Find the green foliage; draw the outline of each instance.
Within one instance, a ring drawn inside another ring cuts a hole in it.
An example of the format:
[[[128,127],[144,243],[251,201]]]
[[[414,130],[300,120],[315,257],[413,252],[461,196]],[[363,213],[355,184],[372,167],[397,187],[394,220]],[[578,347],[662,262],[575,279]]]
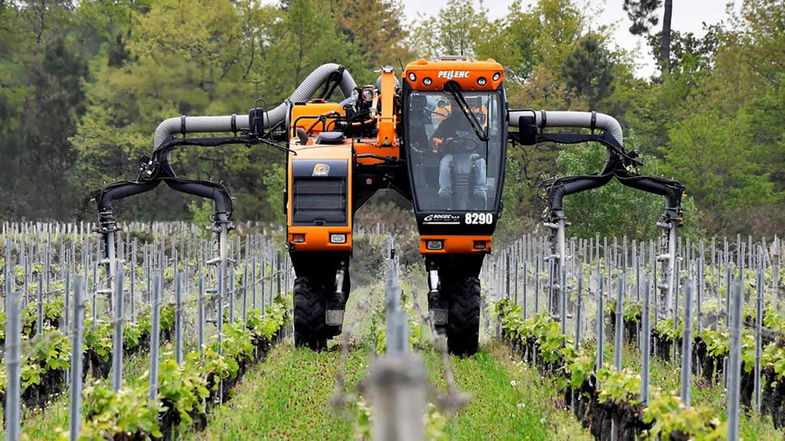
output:
[[[402,3],[394,0],[330,0],[331,9],[335,17],[339,33],[344,36],[353,47],[357,47],[363,58],[367,60],[369,66],[396,65],[398,60],[405,62],[412,57],[405,41],[409,33],[404,24],[405,12]]]
[[[640,406],[641,379],[638,373],[629,368],[619,371],[604,368],[596,369],[593,349],[589,347],[574,349],[570,344],[556,350],[558,357],[553,358],[554,350],[550,343],[563,339],[552,335],[552,331],[560,332],[558,323],[541,314],[525,321],[518,319],[520,309],[508,299],[502,299],[491,306],[491,310],[501,318],[504,335],[520,342],[534,341],[537,345],[538,356],[549,362],[560,361],[556,365],[556,372],[561,376],[566,376],[567,382],[558,382],[562,387],[568,386],[574,390],[580,388],[593,374],[597,380],[597,400],[601,403],[612,401],[620,404],[624,403],[635,406]],[[680,404],[679,397],[661,393],[658,388],[651,388],[649,404],[644,410],[644,421],[652,424],[652,428],[646,435],[649,440],[667,439],[673,432],[682,432],[691,439],[708,441],[725,440],[727,429],[725,423],[721,423],[716,411],[701,407],[685,407]],[[770,366],[774,363],[781,362],[777,367],[781,373],[785,366],[781,358],[782,352],[768,347],[764,354],[764,365]],[[664,327],[662,332],[673,332],[673,322],[662,321]],[[708,331],[700,335],[706,339],[713,335]],[[716,339],[718,345],[721,338],[718,334]],[[749,339],[745,338],[745,344],[749,344]]]
[[[192,415],[206,412],[206,400],[210,393],[207,379],[213,379],[213,387],[216,391],[222,379],[234,378],[238,375],[240,363],[249,361],[254,353],[254,337],[270,339],[286,322],[286,313],[282,299],[277,299],[268,309],[265,317],[260,317],[259,311],[252,311],[248,316],[248,328],[238,322],[225,324],[223,339],[220,348],[216,341],[201,354],[197,352],[187,353],[183,364],[179,365],[169,357],[159,365],[159,374],[158,404],[149,403],[146,388],[122,388],[117,394],[98,386],[91,386],[85,389],[87,418],[81,434],[80,440],[99,441],[120,434],[138,439],[151,440],[162,436],[158,418],[160,413],[170,410],[178,413],[180,420],[178,430],[185,430],[193,421]],[[99,323],[91,331],[96,348],[104,348],[97,335],[106,325]],[[162,307],[162,326],[164,322],[164,311],[171,311],[173,321],[173,307]],[[149,319],[147,312],[139,316],[147,325]],[[30,371],[29,377],[34,379],[38,372]],[[86,323],[89,330],[90,323]]]
[[[625,187],[615,180],[601,188],[573,195],[565,199],[565,209],[572,218],[581,220],[573,223],[570,233],[579,237],[612,236],[620,231],[625,231],[627,235],[633,238],[654,238],[659,232],[655,224],[665,207],[662,197]],[[595,144],[572,146],[560,152],[557,162],[564,175],[579,175],[595,173],[602,168],[606,154],[605,149]],[[661,163],[654,156],[644,155],[640,158],[645,165],[640,173],[660,175]],[[687,197],[684,202],[685,216],[691,219],[699,215],[691,198]],[[693,224],[687,222],[687,228],[681,234],[692,235],[699,229]],[[641,219],[649,220],[642,223]]]
[[[172,303],[161,307],[160,312],[160,328],[162,332],[165,331],[173,330],[175,325],[175,307]]]
[[[146,388],[121,388],[117,393],[100,386],[87,386],[84,391],[86,416],[80,435],[80,441],[105,441],[107,434],[111,437],[132,433],[137,434],[143,439],[149,440],[162,437],[157,417],[160,410],[148,401]]]
[[[197,225],[211,225],[214,212],[215,211],[212,202],[208,200],[204,200],[200,202],[192,201],[187,205],[192,217],[191,222]]]
[[[683,333],[683,322],[679,319],[678,323],[674,327],[674,320],[671,318],[659,320],[655,328],[659,338],[673,342],[679,341]]]
[[[286,182],[286,171],[284,166],[279,164],[273,164],[269,169],[264,172],[263,178],[263,182],[268,188],[275,189],[281,189],[285,188]],[[282,191],[271,191],[267,193],[267,202],[274,220],[282,224],[285,222],[285,216],[283,209],[284,204]]]
[[[242,324],[236,322],[226,324],[223,329],[224,333],[223,340],[221,346],[222,351],[225,356],[238,361],[247,360],[252,356],[254,348],[251,339],[251,331],[244,328]]]
[[[70,366],[70,346],[69,339],[58,330],[52,329],[47,329],[41,337],[34,339],[27,353],[28,363],[34,363],[40,365],[44,371],[55,370],[59,370],[66,371]]]
[[[206,380],[192,363],[179,366],[174,360],[170,359],[161,363],[159,367],[159,400],[171,402],[180,417],[180,431],[192,423],[191,412],[197,410],[203,413],[205,409],[205,399],[209,394],[207,387]]]
[[[750,0],[702,37],[671,31],[670,73],[659,78],[637,78],[632,54],[614,47],[612,26],[595,24],[595,11],[574,0],[513,1],[502,18],[491,20],[482,1],[449,1],[433,16],[419,16],[411,27],[404,22],[402,4],[396,0],[295,0],[276,2],[197,0],[184,7],[181,0],[148,0],[129,2],[90,1],[58,2],[41,9],[33,2],[6,2],[0,9],[3,86],[0,90],[0,155],[13,165],[0,178],[0,197],[9,202],[0,209],[0,218],[24,217],[29,219],[82,217],[91,209],[84,195],[107,182],[134,175],[136,158],[151,151],[150,134],[162,119],[179,115],[244,113],[261,96],[269,109],[286,98],[314,67],[326,62],[339,62],[350,70],[359,85],[373,83],[378,65],[397,65],[419,57],[464,53],[478,59],[494,58],[505,66],[505,88],[511,107],[601,111],[617,117],[625,128],[626,148],[640,151],[646,165],[640,172],[675,178],[687,184],[685,219],[688,235],[706,232],[774,234],[785,224],[785,134],[785,77],[783,73],[785,32],[781,0]],[[282,222],[284,158],[278,151],[259,145],[176,151],[172,158],[175,169],[184,176],[225,181],[236,199],[235,219]],[[539,185],[550,177],[599,171],[604,154],[602,148],[547,144],[509,148],[503,213],[498,233],[504,239],[532,230],[543,208]],[[625,231],[633,238],[656,236],[654,221],[663,209],[661,199],[613,184],[600,189],[566,198],[567,212],[579,237]],[[212,210],[205,204],[159,188],[150,199],[128,199],[125,218],[186,217],[205,224]],[[633,23],[632,33],[647,34],[657,59],[661,40],[655,32],[661,0],[626,0],[623,6]],[[38,118],[24,118],[19,109]]]
[[[21,386],[23,390],[31,386],[41,384],[41,375],[43,374],[43,370],[40,365],[33,363],[27,363],[22,366],[21,373]]]
[[[22,328],[22,334],[26,336],[33,336],[37,329],[38,311],[38,301],[28,303],[22,310],[21,316]],[[64,310],[64,298],[59,297],[43,304],[43,320],[51,322],[56,322],[62,318],[62,314]],[[5,320],[0,327],[4,336]],[[5,318],[3,313],[3,319]]]
[[[449,420],[443,413],[439,411],[433,403],[428,403],[428,411],[426,415],[425,432],[426,439],[429,441],[450,441],[450,435],[448,430]]]
[[[413,39],[413,46],[417,51],[419,56],[433,59],[443,55],[475,55],[474,46],[491,27],[487,15],[488,11],[481,2],[477,4],[474,0],[468,1],[448,0],[447,4],[440,9],[436,17],[421,17],[422,22],[415,28]]]
[[[771,369],[775,374],[778,381],[785,377],[785,348],[780,344],[771,344],[764,347],[761,356],[761,363],[762,367]]]
[[[774,331],[781,333],[785,333],[785,314],[783,311],[771,308],[763,311],[763,326]]]
[[[600,386],[598,399],[601,404],[609,400],[621,403],[625,402],[633,404],[640,404],[641,381],[640,375],[635,373],[631,370],[627,369],[620,371],[612,371],[606,368],[597,371],[596,373]]]
[[[587,351],[584,351],[565,363],[565,369],[569,376],[569,387],[575,390],[579,389],[589,378],[594,371],[595,367],[595,356]]]
[[[188,358],[189,362],[197,365],[201,367],[203,372],[210,374],[214,374],[218,379],[236,378],[239,370],[239,365],[236,360],[224,356],[220,354],[213,348],[206,348],[204,358],[200,358],[198,353],[191,353]],[[217,381],[212,387],[217,392],[219,385]]]
[[[694,407],[687,407],[683,406],[678,396],[664,394],[660,394],[651,399],[649,405],[644,411],[643,420],[648,423],[653,423],[652,428],[648,431],[646,439],[653,440],[666,439],[673,431],[679,431],[691,440],[698,441],[719,441],[727,439],[727,426],[726,422],[721,422],[715,411],[702,406]]]
[[[81,46],[79,29],[74,25],[75,15],[70,1],[42,5],[32,2],[4,2],[0,9],[0,47],[3,54],[0,71],[4,86],[0,89],[0,153],[14,167],[7,167],[0,178],[0,194],[7,202],[0,210],[0,217],[24,216],[37,219],[70,217],[78,198],[67,172],[76,161],[76,156],[66,139],[75,132],[75,127],[85,108],[85,98],[81,83],[87,79],[87,58],[92,55],[91,49]],[[34,115],[49,123],[39,124],[24,115]]]
[[[140,340],[142,333],[142,329],[137,322],[125,322],[123,325],[123,344],[125,349],[128,350],[136,348],[140,344]]]
[[[610,51],[604,47],[603,43],[598,36],[590,34],[583,38],[573,52],[569,54],[562,67],[561,73],[565,80],[566,87],[578,95],[586,98],[589,108],[594,109],[600,101],[611,95],[615,87],[612,67],[613,61]]]
[[[659,18],[656,14],[656,10],[661,6],[662,0],[624,0],[623,8],[632,22],[632,26],[628,30],[634,35],[641,35],[647,33],[651,27],[655,26],[659,23]]]
[[[739,141],[739,136],[744,133],[743,121],[737,118],[729,118],[718,111],[696,111],[677,123],[673,124],[669,131],[670,143],[663,150],[666,161],[664,168],[665,172],[672,176],[678,176],[680,181],[687,187],[689,194],[699,201],[700,208],[712,213],[729,215],[752,206],[774,202],[774,183],[770,181],[763,165],[754,160],[755,151]],[[724,217],[717,222],[724,221]]]
[[[372,439],[372,416],[370,407],[362,398],[358,398],[354,404],[355,428],[355,432],[357,439],[362,440]]]
[[[642,302],[632,301],[624,305],[623,318],[625,322],[636,323],[640,322],[641,318],[642,308]]]
[[[112,332],[110,324],[99,321],[94,323],[92,318],[85,320],[85,326],[84,343],[86,348],[95,352],[104,362],[110,359],[112,348]]]
[[[256,335],[271,340],[275,334],[287,323],[287,317],[286,306],[284,305],[285,299],[277,297],[273,303],[268,306],[262,318],[260,310],[252,310],[248,312],[246,326]]]
[[[712,330],[703,330],[698,336],[703,340],[706,345],[708,354],[715,357],[724,357],[729,353],[730,345],[729,335],[726,331]]]

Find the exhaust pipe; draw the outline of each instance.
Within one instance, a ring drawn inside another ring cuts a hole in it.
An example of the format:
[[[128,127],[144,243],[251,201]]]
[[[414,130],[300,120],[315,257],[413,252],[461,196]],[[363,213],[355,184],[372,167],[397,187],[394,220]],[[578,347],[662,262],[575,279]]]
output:
[[[308,75],[292,94],[283,102],[263,115],[264,128],[272,127],[285,119],[288,113],[288,107],[293,103],[306,101],[336,72],[341,72],[341,79],[339,86],[345,98],[351,97],[352,92],[356,85],[350,73],[343,66],[333,63],[328,63],[320,66]],[[171,135],[179,133],[232,132],[250,128],[248,115],[225,115],[223,116],[212,116],[174,117],[162,121],[155,130],[154,139],[154,148],[156,149]]]

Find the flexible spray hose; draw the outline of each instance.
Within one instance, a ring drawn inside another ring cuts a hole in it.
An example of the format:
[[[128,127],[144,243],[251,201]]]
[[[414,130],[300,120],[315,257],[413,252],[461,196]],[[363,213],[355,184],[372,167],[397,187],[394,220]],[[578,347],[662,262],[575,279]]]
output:
[[[339,71],[342,76],[339,85],[345,97],[350,97],[356,85],[350,73],[339,64],[328,63],[320,66],[308,75],[292,94],[283,102],[271,110],[265,113],[264,120],[264,127],[268,128],[274,126],[286,118],[289,106],[293,103],[306,101],[324,84],[329,80],[330,76]],[[232,132],[249,128],[249,116],[245,115],[204,116],[175,117],[167,119],[160,123],[154,133],[154,148],[158,148],[169,136],[178,133],[219,132]]]

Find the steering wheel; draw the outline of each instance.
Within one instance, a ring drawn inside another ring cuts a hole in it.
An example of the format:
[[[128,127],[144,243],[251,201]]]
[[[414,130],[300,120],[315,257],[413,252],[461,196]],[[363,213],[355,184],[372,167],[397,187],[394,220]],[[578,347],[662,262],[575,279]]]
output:
[[[467,152],[471,152],[476,150],[480,145],[477,139],[469,138],[457,138],[449,137],[445,139],[443,144],[443,148],[450,147],[458,151],[462,150]]]

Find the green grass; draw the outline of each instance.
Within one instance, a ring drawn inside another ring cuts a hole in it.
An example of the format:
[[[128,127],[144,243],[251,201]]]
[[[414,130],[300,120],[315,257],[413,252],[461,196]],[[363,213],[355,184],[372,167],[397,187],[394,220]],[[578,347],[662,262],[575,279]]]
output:
[[[341,352],[335,351],[317,353],[306,349],[295,349],[289,341],[280,344],[270,352],[267,361],[250,369],[235,389],[233,398],[224,405],[215,409],[209,417],[207,429],[202,432],[186,434],[183,439],[200,440],[254,440],[349,440],[354,438],[354,423],[337,416],[329,407],[329,399],[333,391],[336,373]],[[351,351],[346,363],[347,384],[354,384],[365,374],[369,352],[365,347]]]
[[[185,440],[357,440],[355,418],[338,416],[329,405],[341,353],[337,351],[316,353],[309,350],[293,348],[291,342],[284,342],[272,350],[267,361],[250,369],[234,391],[232,399],[212,412],[205,431],[185,434]],[[559,408],[559,398],[551,381],[530,368],[513,360],[512,354],[500,345],[491,345],[475,356],[467,358],[450,357],[459,388],[471,396],[471,402],[450,420],[447,432],[450,440],[554,440],[587,441],[592,439],[567,410]],[[346,363],[346,383],[351,390],[366,373],[372,351],[361,344],[351,351]],[[439,356],[429,350],[423,354],[436,389],[444,389],[444,379]]]
[[[551,381],[543,378],[532,368],[514,361],[508,350],[498,343],[485,347],[474,356],[465,358],[451,357],[451,363],[459,390],[470,395],[470,402],[465,408],[459,411],[449,424],[448,432],[451,440],[482,440],[539,441],[543,440],[574,441],[591,440],[590,436],[571,415],[567,410],[559,409],[559,398]],[[426,360],[432,380],[439,387],[444,388],[443,370],[438,355],[427,352]]]

